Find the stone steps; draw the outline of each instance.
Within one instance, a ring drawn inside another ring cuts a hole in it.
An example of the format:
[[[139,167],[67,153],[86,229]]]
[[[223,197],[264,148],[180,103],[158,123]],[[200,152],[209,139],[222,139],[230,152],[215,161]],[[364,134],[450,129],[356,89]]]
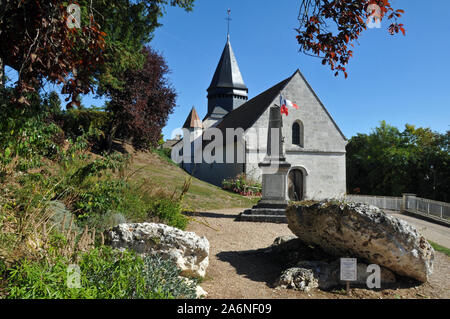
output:
[[[285,216],[286,214],[286,210],[284,209],[278,209],[260,208],[253,208],[249,210],[246,210],[244,213],[255,215],[260,215],[279,216]]]
[[[254,209],[247,210],[242,213],[237,217],[237,221],[257,222],[280,223],[287,223],[286,213],[284,209],[279,209],[257,208],[252,208]]]

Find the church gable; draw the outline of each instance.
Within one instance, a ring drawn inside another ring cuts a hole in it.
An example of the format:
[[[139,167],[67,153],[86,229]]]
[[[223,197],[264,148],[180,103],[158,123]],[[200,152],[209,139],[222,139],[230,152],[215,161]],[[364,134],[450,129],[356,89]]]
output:
[[[288,152],[308,151],[313,152],[345,152],[346,139],[326,109],[310,86],[302,75],[298,69],[289,79],[281,90],[281,92],[284,98],[292,101],[298,105],[300,109],[289,108],[289,116],[283,115],[283,135],[285,139],[285,150]],[[269,106],[279,105],[279,93],[258,119],[251,127],[258,129],[267,127],[269,115]],[[259,143],[261,148],[261,137]],[[267,139],[263,136],[263,140]]]

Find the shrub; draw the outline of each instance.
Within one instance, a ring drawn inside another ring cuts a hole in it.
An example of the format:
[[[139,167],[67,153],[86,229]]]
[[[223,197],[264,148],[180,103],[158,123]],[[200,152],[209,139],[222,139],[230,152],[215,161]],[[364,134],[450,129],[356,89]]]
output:
[[[35,299],[50,298],[85,298],[118,299],[143,298],[195,298],[196,281],[189,282],[179,277],[180,271],[173,262],[163,260],[158,257],[141,257],[130,251],[121,252],[104,246],[84,254],[78,264],[80,271],[80,288],[69,288],[67,284],[67,272],[68,262],[60,258],[52,263],[46,261],[36,262],[24,261],[19,265],[9,271],[9,276],[7,286],[7,298]]]
[[[102,110],[93,108],[91,109],[70,109],[63,112],[60,115],[56,116],[57,121],[59,122],[66,135],[71,138],[75,139],[79,136],[83,135],[83,133],[93,129],[103,132],[103,136],[107,131],[109,126],[110,120],[110,114]]]
[[[16,157],[21,157],[20,162],[17,168],[24,170],[38,166],[41,162],[41,157],[47,157],[51,158],[57,153],[59,146],[54,139],[61,133],[61,129],[55,124],[48,119],[48,112],[37,110],[24,110],[20,111],[14,108],[10,109],[3,109],[0,104],[0,112],[2,116],[0,119],[0,169],[11,162]]]
[[[111,210],[115,210],[123,199],[120,194],[125,186],[124,182],[120,180],[112,180],[107,179],[103,180],[99,180],[92,184],[86,189],[80,191],[77,197],[77,200],[74,205],[75,213],[76,211],[78,217],[83,218],[96,215],[102,215]]]
[[[175,200],[171,199],[159,199],[154,202],[151,206],[150,210],[149,215],[153,217],[156,217],[164,221],[167,225],[175,227],[184,230],[188,223],[188,218],[181,213],[181,205],[180,201]]]
[[[222,185],[223,189],[231,191],[239,194],[245,196],[261,196],[262,188],[261,184],[250,179],[244,174],[240,174],[234,178],[230,179],[226,179],[222,181]]]

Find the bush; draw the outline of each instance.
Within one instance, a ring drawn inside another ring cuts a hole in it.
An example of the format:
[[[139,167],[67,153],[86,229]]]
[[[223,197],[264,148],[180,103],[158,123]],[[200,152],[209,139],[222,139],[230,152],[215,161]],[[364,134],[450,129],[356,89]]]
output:
[[[53,264],[47,261],[35,262],[24,261],[18,266],[10,270],[7,286],[7,298],[33,299],[92,298],[100,299],[161,298],[195,298],[196,281],[189,282],[179,277],[180,271],[173,262],[163,260],[158,257],[141,257],[130,251],[121,252],[104,246],[85,253],[78,264],[80,271],[80,288],[69,288],[67,284],[67,274],[68,262],[58,258]]]
[[[181,213],[182,210],[180,201],[178,201],[171,199],[159,199],[154,202],[151,206],[150,211],[150,216],[156,217],[164,221],[167,225],[175,227],[184,230],[188,223],[188,218]]]
[[[222,185],[223,189],[231,191],[239,194],[245,196],[261,196],[262,188],[261,184],[250,179],[244,174],[240,174],[235,178],[222,180]]]
[[[60,115],[56,116],[57,121],[59,122],[66,135],[71,138],[75,139],[79,136],[83,135],[83,133],[93,129],[95,129],[106,134],[109,126],[110,120],[110,114],[102,110],[97,109],[72,109],[64,111]]]
[[[61,130],[51,119],[51,114],[48,105],[42,102],[41,97],[36,94],[30,94],[31,106],[24,108],[18,108],[8,102],[11,97],[7,89],[0,88],[0,173],[16,157],[20,157],[19,162],[16,168],[20,170],[26,170],[38,166],[41,162],[41,157],[48,157],[52,158],[57,152],[59,147],[57,140],[59,140],[59,135],[64,134]]]
[[[92,184],[91,184],[89,188],[83,191],[78,194],[77,201],[73,204],[78,217],[83,218],[96,215],[102,215],[112,210],[116,209],[124,198],[121,196],[125,185],[124,181],[118,180],[112,180],[107,179],[103,180],[99,180]]]

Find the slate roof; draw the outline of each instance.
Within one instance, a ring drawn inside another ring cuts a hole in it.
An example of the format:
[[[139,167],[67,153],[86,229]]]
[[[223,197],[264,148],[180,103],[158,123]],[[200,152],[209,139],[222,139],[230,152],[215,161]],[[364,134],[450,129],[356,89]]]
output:
[[[225,132],[226,128],[242,128],[244,131],[251,127],[270,105],[292,78],[295,74],[295,72],[292,76],[282,81],[248,101],[236,109],[226,115],[223,119],[216,127]]]
[[[202,122],[199,118],[197,113],[194,107],[192,107],[191,111],[188,116],[183,126],[183,128],[202,128]]]
[[[235,88],[239,89],[248,90],[243,80],[238,64],[231,46],[230,39],[228,35],[227,42],[223,51],[212,80],[210,85],[208,91],[215,88]]]

